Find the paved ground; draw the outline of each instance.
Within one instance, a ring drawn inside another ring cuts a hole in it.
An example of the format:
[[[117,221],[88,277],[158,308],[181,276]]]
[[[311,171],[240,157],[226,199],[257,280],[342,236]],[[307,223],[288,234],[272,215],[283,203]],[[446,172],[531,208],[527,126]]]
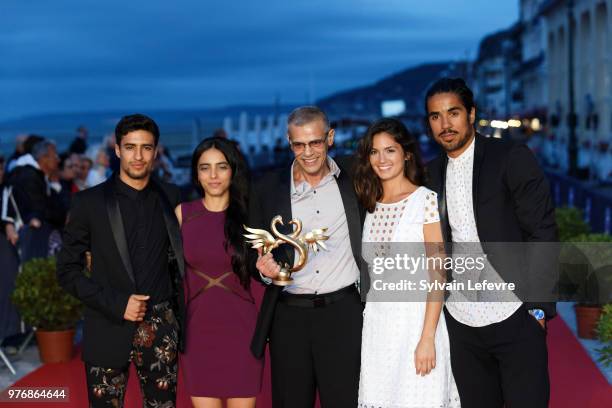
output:
[[[17,373],[16,375],[13,375],[0,359],[0,390],[4,390],[15,382],[36,369],[41,365],[38,350],[36,346],[36,342],[33,340],[21,355],[9,355],[8,357]]]

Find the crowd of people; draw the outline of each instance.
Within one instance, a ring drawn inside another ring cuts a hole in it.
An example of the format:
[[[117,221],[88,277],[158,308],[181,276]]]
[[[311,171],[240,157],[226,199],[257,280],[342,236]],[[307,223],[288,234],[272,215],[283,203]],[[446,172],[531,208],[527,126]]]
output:
[[[99,147],[93,159],[85,154],[87,149],[86,130],[80,126],[79,133],[66,152],[59,153],[54,142],[39,135],[18,136],[14,153],[6,160],[2,160],[2,176],[0,180],[2,187],[2,232],[10,243],[18,249],[20,261],[24,262],[34,257],[46,256],[53,253],[52,248],[45,244],[53,231],[61,231],[65,222],[71,199],[75,193],[103,182],[117,166],[118,162],[110,146]]]
[[[40,256],[57,251],[57,278],[62,287],[85,304],[82,350],[90,407],[122,406],[130,363],[136,367],[145,405],[175,407],[179,352],[187,391],[194,407],[253,408],[261,390],[265,349],[270,349],[273,407],[313,408],[317,393],[322,407],[442,407],[487,408],[548,406],[549,392],[545,322],[556,315],[555,304],[514,298],[509,301],[468,301],[452,289],[431,291],[423,301],[401,302],[375,301],[372,263],[387,252],[388,244],[406,242],[423,244],[430,258],[444,258],[444,243],[556,241],[556,227],[548,183],[528,148],[510,141],[486,138],[476,132],[474,95],[461,78],[443,78],[431,85],[424,101],[429,133],[443,152],[426,166],[422,160],[418,141],[399,119],[383,118],[370,125],[353,157],[330,157],[335,134],[324,111],[314,106],[299,107],[288,116],[287,139],[292,157],[287,166],[251,178],[247,159],[235,143],[221,136],[204,139],[192,153],[191,180],[197,196],[185,199],[176,186],[155,175],[160,135],[156,122],[141,113],[122,117],[115,130],[118,170],[98,184],[62,198],[62,180],[55,146],[47,140],[25,141],[20,165],[29,167],[18,184],[8,181],[8,201],[22,214],[8,213],[4,227],[8,245],[22,246],[20,252]],[[50,231],[64,229],[61,237],[38,246],[35,238],[23,247],[24,231],[41,231],[47,224]],[[324,248],[304,262],[303,245],[314,237],[324,240]],[[432,280],[444,284],[454,272],[438,268],[427,272]],[[258,311],[251,286],[264,285],[265,295]],[[488,264],[490,272],[507,278],[506,270]],[[255,229],[249,241],[244,237],[244,225]],[[298,269],[288,280],[285,269]],[[272,218],[283,217],[269,230]],[[42,202],[24,201],[24,197],[34,197]]]
[[[0,248],[0,263],[4,266],[1,278],[0,313],[0,344],[8,345],[9,354],[15,351],[15,345],[24,337],[18,316],[9,299],[20,265],[33,258],[55,255],[60,246],[62,229],[65,224],[72,197],[77,193],[102,183],[114,172],[119,171],[119,160],[115,152],[115,136],[111,135],[104,138],[102,144],[88,146],[88,130],[83,126],[79,126],[76,135],[65,151],[59,152],[55,142],[37,134],[19,135],[16,139],[15,151],[7,158],[0,156]],[[161,179],[170,180],[174,170],[172,160],[167,152],[160,146],[161,153],[155,163],[155,172]]]

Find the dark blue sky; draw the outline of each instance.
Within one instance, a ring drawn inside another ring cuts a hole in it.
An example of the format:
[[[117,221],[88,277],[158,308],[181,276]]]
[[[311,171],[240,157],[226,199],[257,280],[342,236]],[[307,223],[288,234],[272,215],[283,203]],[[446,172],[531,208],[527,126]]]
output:
[[[369,83],[389,74],[422,62],[474,57],[481,36],[509,26],[518,19],[518,0],[470,0],[463,2],[455,0],[308,0],[213,1],[199,0],[170,2],[135,0],[93,2],[78,0],[1,0],[0,8],[0,120],[31,114],[116,109],[198,108],[248,103],[269,104],[278,94],[283,102],[307,102],[339,90]]]

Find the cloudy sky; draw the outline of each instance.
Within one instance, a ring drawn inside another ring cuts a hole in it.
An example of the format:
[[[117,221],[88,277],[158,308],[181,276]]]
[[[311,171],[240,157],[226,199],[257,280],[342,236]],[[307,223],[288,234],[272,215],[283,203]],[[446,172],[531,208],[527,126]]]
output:
[[[277,94],[282,102],[304,102],[340,90],[369,83],[389,74],[422,62],[457,59],[475,55],[479,41],[484,35],[509,26],[518,19],[518,0],[434,0],[262,0],[256,1],[216,0],[181,0],[174,2],[148,0],[98,1],[66,0],[1,0],[0,5],[0,120],[39,113],[123,109],[195,108],[249,103],[270,104]]]

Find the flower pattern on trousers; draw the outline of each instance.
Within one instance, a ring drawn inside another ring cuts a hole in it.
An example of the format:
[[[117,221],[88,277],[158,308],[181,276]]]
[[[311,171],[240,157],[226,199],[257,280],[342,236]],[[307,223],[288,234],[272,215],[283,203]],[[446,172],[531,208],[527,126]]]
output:
[[[108,368],[86,365],[87,382],[89,389],[89,397],[91,406],[122,407],[125,393],[130,362],[134,362],[143,393],[143,406],[151,408],[174,408],[176,399],[177,369],[178,324],[172,310],[168,307],[154,312],[137,326],[132,343],[132,348],[129,359],[123,368]]]

